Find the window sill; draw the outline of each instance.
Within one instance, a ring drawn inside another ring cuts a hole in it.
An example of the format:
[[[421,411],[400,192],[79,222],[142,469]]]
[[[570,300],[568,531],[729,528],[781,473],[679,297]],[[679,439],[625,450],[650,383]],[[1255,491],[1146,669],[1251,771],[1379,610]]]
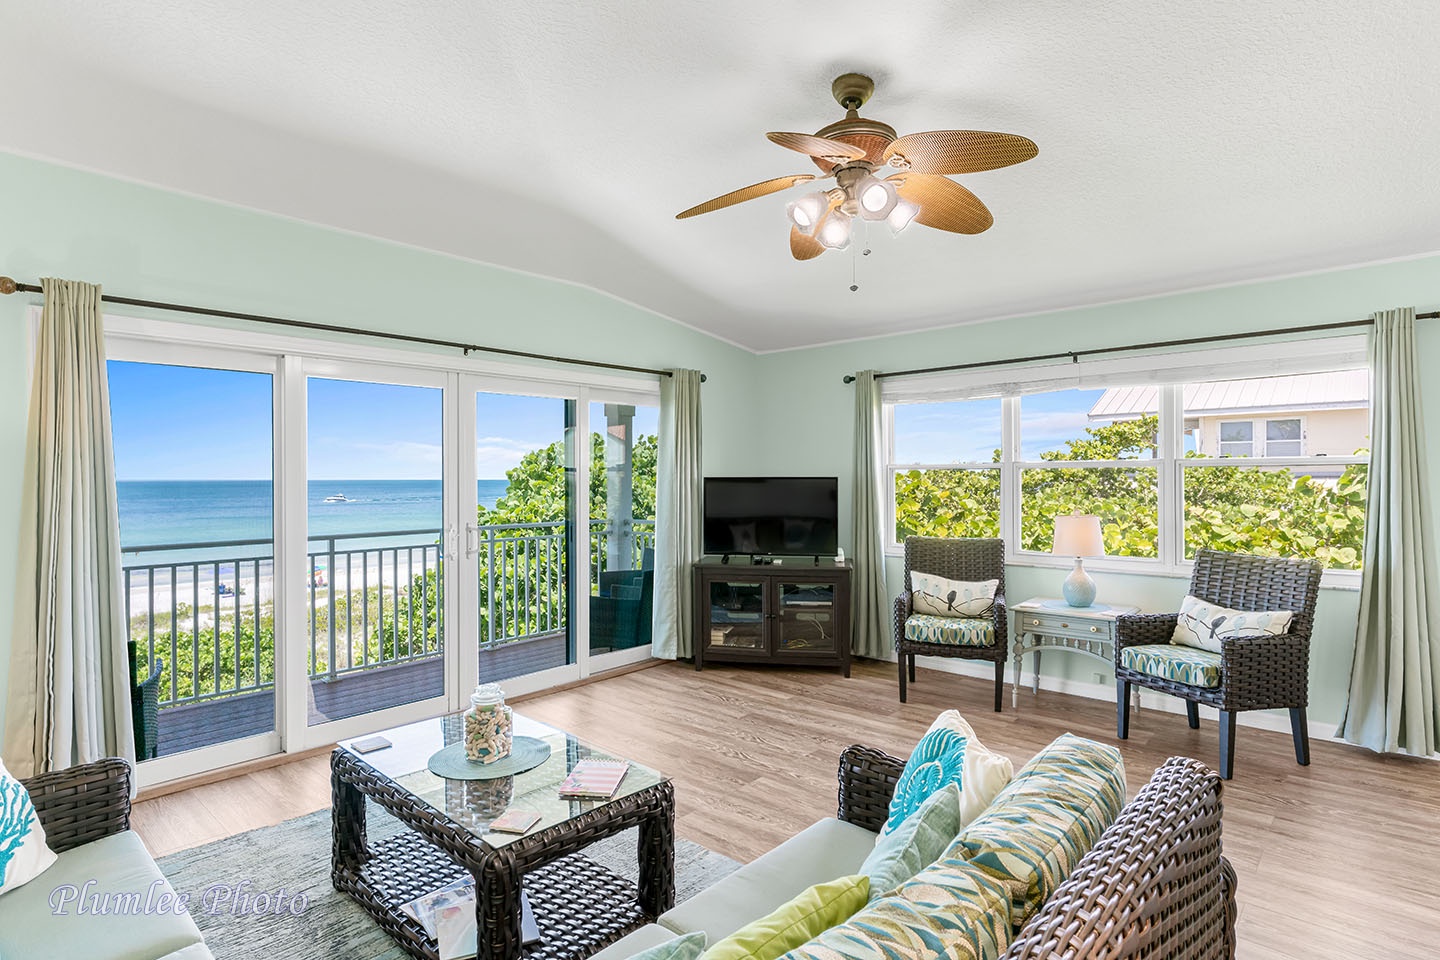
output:
[[[1087,559],[1085,569],[1092,573],[1188,580],[1192,574],[1193,563],[1187,562],[1175,565],[1164,564],[1159,561],[1112,559]],[[1006,566],[1045,569],[1069,569],[1074,563],[1070,559],[1035,553],[1018,554],[1007,553]],[[1361,587],[1361,571],[1343,570],[1325,570],[1322,575],[1321,589],[1351,592],[1358,592]],[[885,548],[885,557],[903,560],[903,546],[893,545]]]

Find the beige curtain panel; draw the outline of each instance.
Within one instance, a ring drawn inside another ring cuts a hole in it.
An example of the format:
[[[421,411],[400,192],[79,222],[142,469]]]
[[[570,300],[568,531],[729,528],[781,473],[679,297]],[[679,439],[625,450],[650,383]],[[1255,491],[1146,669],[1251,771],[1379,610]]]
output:
[[[1370,347],[1371,446],[1360,609],[1347,705],[1338,734],[1348,741],[1385,753],[1433,754],[1440,742],[1440,707],[1436,694],[1440,670],[1433,630],[1440,624],[1432,511],[1428,502],[1428,477],[1420,399],[1421,368],[1416,355],[1414,308],[1377,312]]]
[[[43,311],[36,347],[28,425],[11,661],[5,723],[4,760],[14,775],[25,777],[114,755],[136,760],[130,705],[130,678],[120,581],[118,521],[99,285],[45,278]]]
[[[662,377],[658,447],[653,656],[667,659],[688,658],[694,656],[694,602],[691,573],[693,564],[702,557],[702,496],[701,373],[697,370],[676,370],[668,377]]]

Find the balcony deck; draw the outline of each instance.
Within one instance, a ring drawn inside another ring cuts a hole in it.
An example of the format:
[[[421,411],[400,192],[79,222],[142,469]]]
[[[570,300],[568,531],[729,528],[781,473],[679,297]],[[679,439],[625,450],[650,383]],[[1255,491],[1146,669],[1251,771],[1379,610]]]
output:
[[[444,691],[443,659],[439,656],[405,663],[385,665],[331,679],[312,678],[307,721],[312,725],[436,697]],[[274,730],[274,689],[165,708],[159,714],[158,755],[166,756]],[[507,643],[480,651],[480,679],[487,681],[500,681],[565,665],[569,658],[566,632],[561,631]]]

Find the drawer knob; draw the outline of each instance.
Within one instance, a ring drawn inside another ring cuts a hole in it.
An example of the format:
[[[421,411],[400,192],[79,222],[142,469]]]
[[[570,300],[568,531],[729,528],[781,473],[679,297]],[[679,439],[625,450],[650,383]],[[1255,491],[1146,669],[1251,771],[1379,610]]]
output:
[[[1031,625],[1039,625],[1040,621],[1037,619],[1032,619],[1031,623],[1033,624]]]
[[[1098,633],[1098,627],[1096,626],[1091,626],[1089,630],[1093,633]]]
[[[1060,628],[1068,628],[1070,624],[1062,622],[1060,626],[1062,627]]]

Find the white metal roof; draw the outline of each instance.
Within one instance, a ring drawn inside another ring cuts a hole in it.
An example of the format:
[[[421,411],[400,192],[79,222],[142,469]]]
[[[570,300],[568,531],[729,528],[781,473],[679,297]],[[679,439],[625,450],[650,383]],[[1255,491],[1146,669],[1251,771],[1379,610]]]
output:
[[[1301,411],[1364,407],[1368,402],[1368,373],[1364,370],[1346,371],[1188,384],[1184,386],[1184,406],[1187,414],[1217,414],[1247,411]],[[1154,385],[1108,388],[1088,412],[1091,420],[1121,419],[1158,411],[1158,387]]]

